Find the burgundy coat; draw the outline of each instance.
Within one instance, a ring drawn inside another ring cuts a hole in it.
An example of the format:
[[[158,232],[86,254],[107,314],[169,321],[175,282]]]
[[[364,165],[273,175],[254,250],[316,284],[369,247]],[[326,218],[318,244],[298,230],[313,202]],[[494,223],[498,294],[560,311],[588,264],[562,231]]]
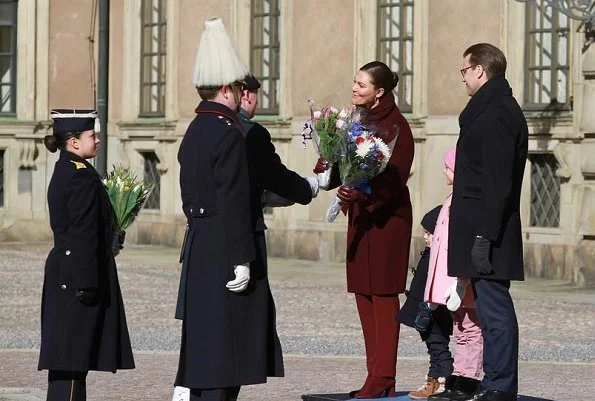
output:
[[[381,98],[380,103],[375,107],[365,111],[363,123],[368,127],[376,131],[376,135],[388,143],[398,135],[390,160],[385,170],[369,182],[372,190],[367,200],[349,205],[348,212],[347,253],[347,292],[370,295],[396,294],[405,292],[412,228],[412,209],[409,192],[406,185],[414,155],[414,143],[412,133],[408,123],[395,104],[394,96],[390,93]]]

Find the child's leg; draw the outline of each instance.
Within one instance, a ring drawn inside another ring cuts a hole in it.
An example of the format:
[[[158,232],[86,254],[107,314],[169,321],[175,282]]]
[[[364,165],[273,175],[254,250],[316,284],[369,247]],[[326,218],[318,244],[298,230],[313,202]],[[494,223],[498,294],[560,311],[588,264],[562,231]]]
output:
[[[455,354],[454,369],[453,374],[477,380],[479,380],[483,372],[483,339],[476,312],[474,308],[461,308],[454,313]]]
[[[453,372],[453,359],[449,347],[449,342],[450,338],[449,333],[452,327],[445,327],[445,325],[453,326],[449,311],[445,307],[441,306],[432,312],[433,322],[430,332],[425,340],[430,358],[430,368],[427,376],[437,378],[450,376]]]
[[[439,306],[437,309],[431,312],[432,322],[428,330],[421,333],[422,339],[426,344],[430,358],[430,365],[428,374],[424,385],[418,389],[409,393],[409,397],[413,399],[425,399],[433,395],[444,392],[447,378],[452,374],[453,368],[453,359],[449,349],[449,344],[450,334],[452,330],[452,319],[448,310],[443,306]]]

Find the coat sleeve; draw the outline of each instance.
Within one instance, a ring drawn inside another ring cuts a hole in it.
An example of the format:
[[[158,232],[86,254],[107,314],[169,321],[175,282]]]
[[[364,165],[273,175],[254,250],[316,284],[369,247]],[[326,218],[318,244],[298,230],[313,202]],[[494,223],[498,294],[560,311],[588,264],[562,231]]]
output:
[[[252,236],[250,210],[250,192],[248,169],[244,140],[239,130],[234,128],[227,131],[217,145],[214,154],[214,178],[216,187],[219,211],[222,215],[224,224],[223,230],[229,242],[227,247],[231,263],[235,265],[246,263],[255,259],[254,241]]]
[[[375,177],[369,182],[372,190],[366,208],[370,213],[381,208],[386,204],[392,202],[401,202],[406,190],[406,184],[408,180],[414,155],[414,143],[412,134],[408,125],[405,126],[401,125],[401,129],[387,167],[382,173]]]
[[[102,224],[100,202],[100,187],[95,176],[84,170],[78,170],[68,182],[66,202],[70,223],[68,235],[69,251],[68,257],[72,258],[72,265],[75,270],[75,284],[78,289],[99,287],[99,255],[100,237]]]
[[[497,241],[503,216],[511,194],[513,181],[513,173],[516,149],[515,131],[501,113],[486,114],[488,117],[482,127],[481,133],[482,137],[482,167],[481,180],[482,192],[481,209],[482,217],[480,221],[479,232],[475,235],[480,235],[493,241]]]
[[[270,191],[284,198],[304,205],[310,203],[312,199],[312,193],[309,183],[305,179],[295,172],[287,168],[282,162],[274,147],[270,134],[265,128],[258,124],[255,124],[246,135],[246,146],[253,163],[255,171],[256,180],[262,188]]]

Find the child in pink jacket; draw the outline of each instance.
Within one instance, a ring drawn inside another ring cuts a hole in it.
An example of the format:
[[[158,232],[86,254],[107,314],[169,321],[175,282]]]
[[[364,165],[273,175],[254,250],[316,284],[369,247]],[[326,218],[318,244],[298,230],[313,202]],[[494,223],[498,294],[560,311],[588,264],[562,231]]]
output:
[[[447,400],[466,400],[475,393],[483,372],[483,340],[475,308],[472,290],[467,291],[468,279],[449,277],[447,273],[448,231],[450,208],[452,197],[452,191],[445,201],[438,217],[431,246],[428,275],[425,291],[424,300],[434,306],[445,305],[453,313],[455,345],[455,355],[453,369],[453,375],[446,379],[445,391],[428,397],[428,400],[438,401]],[[452,185],[454,178],[456,147],[447,152],[444,158],[445,168],[444,172],[446,176],[448,185]]]

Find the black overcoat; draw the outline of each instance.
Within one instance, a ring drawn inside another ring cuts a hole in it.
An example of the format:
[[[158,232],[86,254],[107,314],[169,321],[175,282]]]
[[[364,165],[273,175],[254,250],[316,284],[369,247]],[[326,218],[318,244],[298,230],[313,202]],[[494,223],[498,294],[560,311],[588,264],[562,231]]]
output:
[[[287,168],[282,162],[273,145],[271,136],[267,129],[258,123],[251,121],[244,110],[240,109],[238,115],[245,137],[250,180],[250,196],[252,224],[254,232],[260,232],[266,230],[262,209],[263,191],[267,191],[277,195],[286,200],[305,205],[310,203],[312,199],[312,192],[308,181],[295,172]]]
[[[254,235],[250,205],[250,181],[244,140],[236,113],[219,103],[204,101],[197,108],[197,116],[190,124],[179,149],[180,179],[183,206],[190,228],[185,250],[176,317],[183,319],[183,333],[176,385],[192,388],[218,388],[266,382],[267,376],[283,375],[280,345],[275,331],[274,310],[267,277],[264,237]],[[234,278],[234,265],[250,262],[250,281],[247,289],[238,294],[226,289],[226,283]]]
[[[457,147],[452,203],[450,213],[448,267],[448,276],[457,277],[484,278],[503,280],[524,280],[522,239],[520,215],[520,202],[521,188],[528,147],[528,128],[523,112],[512,95],[512,91],[504,76],[500,75],[488,80],[472,97],[459,117],[460,131]],[[493,242],[491,257],[494,273],[486,276],[478,274],[471,262],[471,251],[476,234],[489,239]]]
[[[92,165],[78,155],[62,150],[56,163],[48,189],[48,203],[51,227],[54,235],[54,246],[49,254],[45,265],[41,317],[41,348],[38,368],[68,371],[84,371],[93,370],[114,372],[118,369],[135,368],[115,263],[111,247],[113,234],[111,205],[101,179]],[[98,301],[85,306],[75,298],[75,291],[82,288],[98,288]]]

